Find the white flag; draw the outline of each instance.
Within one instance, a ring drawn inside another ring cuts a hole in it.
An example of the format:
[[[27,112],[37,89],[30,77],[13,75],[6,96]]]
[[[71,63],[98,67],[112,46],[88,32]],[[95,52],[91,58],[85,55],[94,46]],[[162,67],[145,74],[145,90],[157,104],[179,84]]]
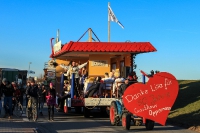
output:
[[[124,29],[124,26],[119,22],[114,13],[109,5],[108,6],[108,14],[109,12],[108,17],[108,21],[113,21],[117,23]]]

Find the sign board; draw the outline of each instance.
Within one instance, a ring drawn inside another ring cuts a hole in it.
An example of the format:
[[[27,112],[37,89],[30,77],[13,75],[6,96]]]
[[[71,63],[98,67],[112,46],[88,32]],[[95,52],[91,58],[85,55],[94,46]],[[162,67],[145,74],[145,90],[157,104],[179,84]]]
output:
[[[110,106],[112,101],[115,101],[117,99],[113,98],[85,98],[85,106]]]
[[[144,119],[149,119],[161,124],[161,125],[165,125],[166,120],[171,109],[177,97],[179,89],[179,85],[177,80],[176,79],[172,74],[165,72],[161,72],[154,75],[152,76],[154,77],[149,77],[149,81],[145,84],[140,83],[136,83],[129,86],[125,91],[123,97],[123,101],[125,108],[133,114],[137,115],[138,116],[146,118]]]
[[[27,74],[35,74],[35,72],[31,70],[29,70],[28,69]]]
[[[97,67],[96,66],[104,67],[108,67],[108,61],[106,60],[95,60],[91,61],[91,66]]]
[[[18,79],[17,83],[18,81],[18,85],[19,83],[22,84],[22,79]]]
[[[55,72],[49,71],[47,73],[47,77],[50,78],[55,78]]]
[[[55,44],[53,50],[54,48],[54,54],[60,51],[61,49],[61,41],[60,41]]]

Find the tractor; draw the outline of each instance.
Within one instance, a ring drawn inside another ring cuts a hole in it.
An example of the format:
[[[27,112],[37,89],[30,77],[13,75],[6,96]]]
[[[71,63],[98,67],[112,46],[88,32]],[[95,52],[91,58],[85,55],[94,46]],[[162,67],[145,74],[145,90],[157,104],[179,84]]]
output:
[[[110,109],[110,119],[111,125],[116,126],[120,125],[120,120],[122,124],[122,126],[125,130],[129,130],[131,125],[131,121],[132,121],[134,126],[141,126],[144,122],[145,124],[145,126],[147,130],[153,130],[154,126],[154,121],[137,116],[131,113],[123,106],[122,101],[121,99],[116,99],[116,100],[111,102]]]

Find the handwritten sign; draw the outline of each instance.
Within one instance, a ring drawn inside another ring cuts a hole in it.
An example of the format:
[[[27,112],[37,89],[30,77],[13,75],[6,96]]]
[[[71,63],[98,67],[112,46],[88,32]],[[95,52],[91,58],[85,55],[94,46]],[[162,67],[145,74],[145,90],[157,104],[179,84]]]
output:
[[[147,83],[147,84],[138,83],[130,86],[126,89],[123,96],[123,100],[125,108],[134,114],[154,121],[159,123],[163,125],[165,125],[166,120],[169,112],[175,101],[178,94],[179,87],[178,83],[176,79],[172,74],[165,72],[160,72],[151,77]]]
[[[85,106],[110,106],[112,101],[116,100],[113,98],[85,98]]]
[[[95,66],[108,67],[108,63],[107,60],[94,60],[92,61],[91,62],[91,66]]]

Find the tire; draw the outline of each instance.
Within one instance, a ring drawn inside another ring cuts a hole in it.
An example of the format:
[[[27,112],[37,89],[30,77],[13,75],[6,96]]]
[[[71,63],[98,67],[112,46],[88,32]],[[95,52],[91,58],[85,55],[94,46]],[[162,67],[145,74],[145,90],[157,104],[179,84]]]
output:
[[[154,124],[155,122],[151,120],[147,119],[145,125],[146,129],[149,130],[153,130],[154,128]]]
[[[90,110],[88,108],[84,107],[83,114],[84,112],[84,117],[87,118],[91,117],[90,116]]]
[[[115,126],[119,125],[120,119],[118,118],[120,117],[116,115],[118,115],[117,106],[115,101],[113,101],[111,102],[110,111],[110,115],[109,116],[111,125]]]
[[[123,113],[122,118],[122,125],[123,129],[128,130],[130,129],[131,119],[131,115],[128,113]]]

